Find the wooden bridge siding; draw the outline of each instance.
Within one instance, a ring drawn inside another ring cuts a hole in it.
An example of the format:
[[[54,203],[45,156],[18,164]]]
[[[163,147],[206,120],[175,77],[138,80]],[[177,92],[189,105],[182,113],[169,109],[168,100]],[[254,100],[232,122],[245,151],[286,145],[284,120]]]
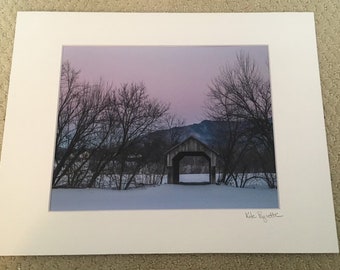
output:
[[[173,159],[178,153],[185,152],[202,152],[206,154],[210,159],[211,163],[211,166],[215,167],[216,165],[216,154],[211,151],[208,149],[203,145],[192,139],[190,139],[185,143],[181,145],[180,145],[175,149],[167,154],[167,166],[173,166]]]

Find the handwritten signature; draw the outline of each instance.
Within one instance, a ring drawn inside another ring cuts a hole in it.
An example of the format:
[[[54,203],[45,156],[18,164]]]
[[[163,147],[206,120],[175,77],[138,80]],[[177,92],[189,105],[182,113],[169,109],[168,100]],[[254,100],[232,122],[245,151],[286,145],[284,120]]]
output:
[[[271,219],[279,218],[283,217],[283,215],[277,212],[272,211],[268,212],[258,211],[254,212],[252,211],[249,211],[245,212],[245,217],[248,219],[259,219],[266,223]]]

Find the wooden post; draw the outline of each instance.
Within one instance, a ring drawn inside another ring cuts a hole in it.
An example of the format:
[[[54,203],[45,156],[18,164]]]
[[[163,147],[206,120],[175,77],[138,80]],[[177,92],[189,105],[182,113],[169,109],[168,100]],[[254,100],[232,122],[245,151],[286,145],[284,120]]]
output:
[[[173,174],[173,168],[172,166],[168,166],[167,168],[168,172],[167,182],[168,184],[172,184],[174,183]]]
[[[211,181],[211,184],[216,184],[216,168],[215,166],[211,166],[211,170],[210,174],[211,173],[210,177]]]

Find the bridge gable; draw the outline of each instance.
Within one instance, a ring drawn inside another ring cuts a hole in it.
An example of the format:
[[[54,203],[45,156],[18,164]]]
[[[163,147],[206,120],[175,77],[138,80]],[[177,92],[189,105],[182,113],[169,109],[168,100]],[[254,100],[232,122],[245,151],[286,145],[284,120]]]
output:
[[[216,152],[211,149],[206,145],[197,139],[193,137],[189,137],[188,139],[170,149],[167,153],[167,165],[168,167],[173,166],[173,160],[178,154],[183,153],[191,153],[191,155],[195,153],[199,153],[204,154],[209,158],[211,162],[211,166],[216,166],[217,154]]]

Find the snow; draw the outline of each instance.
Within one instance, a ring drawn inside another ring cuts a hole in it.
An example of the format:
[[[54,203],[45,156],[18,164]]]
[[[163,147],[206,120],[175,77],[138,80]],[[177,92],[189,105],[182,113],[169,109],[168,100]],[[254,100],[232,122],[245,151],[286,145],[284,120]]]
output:
[[[223,185],[178,185],[165,184],[157,186],[150,186],[122,191],[106,189],[53,189],[51,195],[51,211],[68,211],[91,210],[135,210],[168,209],[238,209],[261,208],[278,208],[278,193],[276,189],[268,189],[239,188]],[[185,182],[191,182],[188,175]]]
[[[193,183],[191,182],[200,183],[204,183],[209,182],[209,174],[180,174],[179,182],[184,183]],[[166,178],[165,181],[167,181]]]

